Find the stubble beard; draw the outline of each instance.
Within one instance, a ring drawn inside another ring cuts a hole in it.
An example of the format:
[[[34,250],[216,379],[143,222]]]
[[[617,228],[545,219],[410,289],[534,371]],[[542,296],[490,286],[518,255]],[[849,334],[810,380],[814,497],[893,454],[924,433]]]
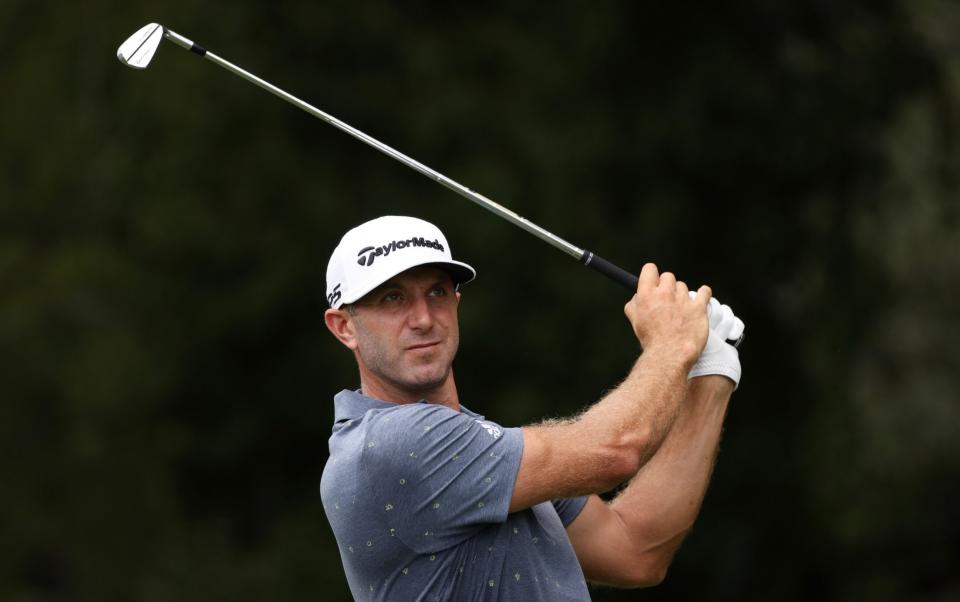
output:
[[[419,393],[434,391],[445,384],[452,370],[452,362],[458,347],[458,332],[451,332],[437,352],[443,355],[430,360],[430,371],[422,372],[420,362],[412,362],[408,356],[408,352],[400,348],[393,349],[378,338],[362,332],[358,332],[358,355],[367,370],[379,379],[401,390]]]

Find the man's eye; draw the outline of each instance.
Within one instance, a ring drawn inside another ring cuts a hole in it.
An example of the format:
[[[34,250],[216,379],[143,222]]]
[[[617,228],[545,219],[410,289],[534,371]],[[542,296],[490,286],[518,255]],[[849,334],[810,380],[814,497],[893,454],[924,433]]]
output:
[[[383,297],[383,301],[389,302],[393,302],[400,301],[402,297],[400,293],[392,292],[390,293],[386,293]]]
[[[438,297],[447,295],[447,290],[442,287],[435,287],[429,292],[430,296]]]

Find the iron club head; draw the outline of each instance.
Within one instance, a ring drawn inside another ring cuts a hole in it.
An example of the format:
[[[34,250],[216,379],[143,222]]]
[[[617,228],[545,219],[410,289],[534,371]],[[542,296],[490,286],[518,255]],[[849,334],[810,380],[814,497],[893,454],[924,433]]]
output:
[[[142,69],[147,67],[164,36],[164,29],[162,25],[154,23],[146,25],[133,34],[118,47],[117,56],[121,63],[133,68]]]

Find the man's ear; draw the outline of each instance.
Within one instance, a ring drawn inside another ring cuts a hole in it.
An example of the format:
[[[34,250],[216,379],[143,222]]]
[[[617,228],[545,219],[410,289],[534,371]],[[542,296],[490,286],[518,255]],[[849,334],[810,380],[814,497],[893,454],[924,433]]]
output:
[[[340,309],[326,309],[324,316],[326,325],[329,331],[343,344],[351,350],[355,350],[357,347],[355,325],[351,316],[347,311]]]

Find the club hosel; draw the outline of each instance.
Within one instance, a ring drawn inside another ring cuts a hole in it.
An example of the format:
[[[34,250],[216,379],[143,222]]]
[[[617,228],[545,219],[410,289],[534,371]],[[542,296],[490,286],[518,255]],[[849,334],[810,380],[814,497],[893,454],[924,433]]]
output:
[[[164,28],[164,35],[167,39],[188,50],[196,52],[194,49],[195,45],[193,41],[186,38],[167,28]],[[206,51],[204,50],[198,54],[204,55]]]

